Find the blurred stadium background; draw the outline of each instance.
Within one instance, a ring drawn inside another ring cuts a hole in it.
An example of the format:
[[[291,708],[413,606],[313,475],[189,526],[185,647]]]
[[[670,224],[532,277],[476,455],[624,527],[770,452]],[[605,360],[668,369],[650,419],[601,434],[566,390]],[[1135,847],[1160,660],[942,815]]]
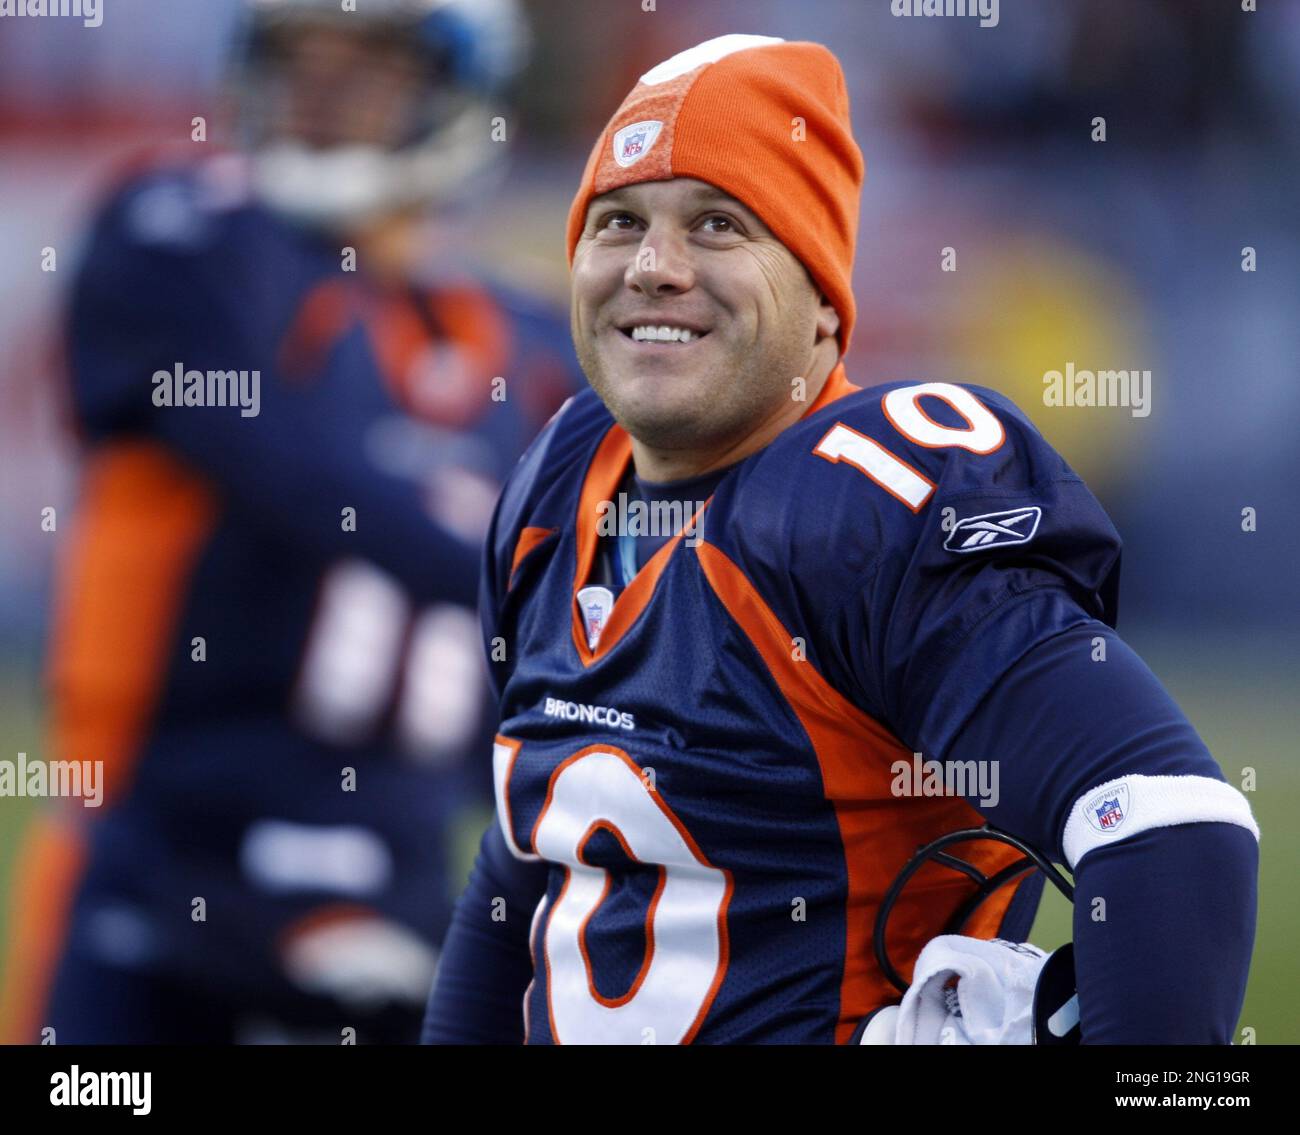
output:
[[[1251,799],[1263,832],[1259,923],[1251,982],[1241,1022],[1263,1043],[1300,1043],[1295,954],[1300,912],[1292,891],[1300,856],[1297,677],[1300,672],[1296,486],[1300,484],[1300,212],[1294,207],[1300,160],[1300,4],[1263,2],[1254,14],[1227,0],[1002,0],[995,29],[968,18],[893,18],[888,0],[659,0],[651,12],[638,0],[532,0],[534,51],[510,125],[514,156],[500,189],[456,225],[460,240],[445,251],[566,302],[562,222],[591,140],[639,73],[684,47],[730,30],[822,41],[838,52],[850,81],[856,131],[868,162],[856,280],[860,323],[848,368],[859,384],[904,378],[982,382],[1014,397],[1101,498],[1126,540],[1120,628],[1182,705],[1233,782],[1254,768],[1258,786]],[[192,117],[219,114],[221,69],[239,7],[237,0],[108,0],[101,28],[62,18],[0,20],[0,727],[2,756],[43,754],[42,643],[56,534],[41,531],[40,509],[69,505],[74,447],[61,422],[58,320],[88,211],[124,161],[151,149],[220,144],[190,142]],[[1075,367],[1152,370],[1152,411],[1044,407],[1043,374]],[[30,801],[0,798],[0,935],[4,935],[14,846],[31,813]],[[1049,895],[1032,938],[1048,948],[1068,939],[1068,911]],[[957,272],[940,271],[942,248],[957,250]],[[1242,272],[1243,247],[1257,249],[1258,271]],[[1093,117],[1106,118],[1107,141],[1091,141]],[[43,249],[57,250],[57,271],[41,271]],[[1256,509],[1257,531],[1242,531],[1242,509]]]

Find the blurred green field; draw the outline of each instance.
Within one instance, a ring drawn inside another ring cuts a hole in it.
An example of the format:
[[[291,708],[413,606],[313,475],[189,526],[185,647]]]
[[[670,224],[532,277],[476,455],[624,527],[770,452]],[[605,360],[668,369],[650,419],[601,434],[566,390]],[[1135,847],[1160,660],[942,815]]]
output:
[[[43,729],[38,701],[39,692],[37,680],[30,672],[18,669],[0,669],[0,759],[14,760],[19,752],[26,752],[29,758],[43,757],[45,753]],[[10,920],[10,886],[14,861],[23,832],[35,809],[37,803],[27,798],[0,797],[0,981],[3,980],[8,955],[2,944],[7,943]]]
[[[1296,761],[1297,714],[1294,659],[1264,655],[1259,645],[1235,640],[1230,643],[1185,642],[1136,636],[1129,639],[1189,716],[1233,784],[1240,784],[1242,768],[1256,769],[1258,790],[1248,795],[1262,832],[1259,916],[1250,982],[1239,1028],[1253,1027],[1257,1044],[1300,1044],[1300,983],[1292,945],[1300,938],[1300,905],[1295,896],[1297,866],[1300,862],[1300,762]],[[0,672],[0,755],[10,759],[23,750],[31,757],[44,754],[35,683],[26,673]],[[0,798],[0,941],[6,936],[10,914],[8,897],[13,861],[23,829],[34,811],[31,800]],[[1048,950],[1071,939],[1069,905],[1049,887],[1030,939]],[[477,817],[466,823],[462,835],[464,866],[471,860],[482,827]]]

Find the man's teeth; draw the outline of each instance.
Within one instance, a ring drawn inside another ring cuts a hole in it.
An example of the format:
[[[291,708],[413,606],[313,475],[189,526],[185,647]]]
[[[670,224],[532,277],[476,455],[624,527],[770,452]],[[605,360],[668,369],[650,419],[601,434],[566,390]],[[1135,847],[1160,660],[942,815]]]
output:
[[[643,342],[647,341],[660,342],[677,342],[688,343],[702,336],[698,333],[682,327],[641,325],[632,328],[631,335],[634,341]]]

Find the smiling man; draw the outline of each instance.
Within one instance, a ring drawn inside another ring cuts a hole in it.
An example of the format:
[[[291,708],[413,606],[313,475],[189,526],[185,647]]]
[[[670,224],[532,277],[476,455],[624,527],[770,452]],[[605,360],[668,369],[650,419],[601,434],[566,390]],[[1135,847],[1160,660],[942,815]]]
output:
[[[698,179],[683,177],[631,185],[602,196],[587,214],[573,260],[573,330],[579,358],[595,392],[632,437],[637,472],[665,482],[722,468],[766,444],[801,415],[808,403],[792,399],[792,376],[801,376],[806,386],[818,391],[838,361],[840,318],[803,266],[753,211],[735,198]]]
[[[491,530],[480,606],[502,723],[494,751],[498,813],[456,914],[425,1024],[427,1042],[637,1043],[848,1042],[898,993],[873,954],[873,922],[891,882],[919,845],[986,819],[1076,872],[1075,960],[1084,1042],[1228,1042],[1241,1007],[1254,928],[1258,832],[1248,806],[1147,667],[1115,634],[1120,538],[1087,488],[1008,400],[991,390],[942,382],[854,386],[842,365],[856,315],[849,285],[863,170],[838,61],[821,45],[729,35],[679,54],[643,76],[596,142],[569,217],[573,338],[591,387],[555,416],[510,478]],[[966,879],[936,872],[897,899],[889,952],[905,973],[971,891]],[[1022,941],[1032,924],[1042,880],[1019,878],[980,907],[964,934]],[[601,532],[613,494],[688,505],[678,532]],[[965,795],[938,795],[898,774],[915,756],[978,772]],[[1020,856],[985,842],[968,859],[991,876]]]

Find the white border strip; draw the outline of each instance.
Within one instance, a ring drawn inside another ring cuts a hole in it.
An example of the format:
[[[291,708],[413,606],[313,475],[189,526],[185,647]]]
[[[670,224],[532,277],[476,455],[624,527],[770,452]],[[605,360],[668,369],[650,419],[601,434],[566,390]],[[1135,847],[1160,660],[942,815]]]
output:
[[[1198,822],[1224,822],[1246,827],[1259,841],[1260,833],[1245,795],[1230,785],[1213,778],[1195,775],[1149,776],[1135,774],[1114,779],[1092,789],[1079,798],[1072,807],[1065,827],[1063,849],[1071,871],[1075,870],[1079,861],[1088,851],[1115,843],[1150,829]]]

